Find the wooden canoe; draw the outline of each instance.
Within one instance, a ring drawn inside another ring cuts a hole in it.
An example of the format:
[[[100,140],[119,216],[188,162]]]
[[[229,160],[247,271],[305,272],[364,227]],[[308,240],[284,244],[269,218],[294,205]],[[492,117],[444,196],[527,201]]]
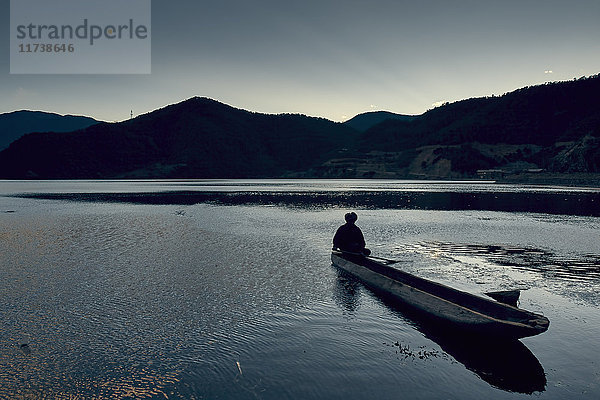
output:
[[[471,294],[401,271],[383,263],[375,261],[366,257],[334,251],[331,256],[332,263],[339,268],[357,277],[367,285],[377,291],[381,291],[433,319],[466,331],[506,338],[521,338],[536,335],[544,332],[548,329],[549,321],[546,317],[505,304]]]

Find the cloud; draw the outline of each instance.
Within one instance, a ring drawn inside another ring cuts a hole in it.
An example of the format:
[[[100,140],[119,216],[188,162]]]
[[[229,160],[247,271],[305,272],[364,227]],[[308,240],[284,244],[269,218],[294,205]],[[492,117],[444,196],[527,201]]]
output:
[[[434,108],[442,106],[444,103],[445,105],[445,101],[439,101],[432,103],[432,107]]]
[[[545,70],[544,73],[547,74],[551,74],[554,72],[551,70]]]

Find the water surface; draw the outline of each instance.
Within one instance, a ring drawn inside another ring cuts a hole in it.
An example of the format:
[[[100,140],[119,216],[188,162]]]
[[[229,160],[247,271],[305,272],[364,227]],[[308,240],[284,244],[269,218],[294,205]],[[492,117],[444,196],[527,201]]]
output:
[[[408,398],[506,399],[532,396],[551,399],[596,398],[600,395],[600,344],[596,338],[600,323],[600,250],[598,209],[600,191],[593,188],[513,187],[484,183],[377,182],[369,181],[80,181],[72,182],[0,182],[0,292],[0,399],[166,398],[181,399]],[[475,293],[521,288],[520,307],[546,315],[552,323],[545,334],[505,344],[455,336],[429,325],[330,265],[330,239],[348,209],[358,211],[360,225],[375,255],[402,260],[398,268]]]

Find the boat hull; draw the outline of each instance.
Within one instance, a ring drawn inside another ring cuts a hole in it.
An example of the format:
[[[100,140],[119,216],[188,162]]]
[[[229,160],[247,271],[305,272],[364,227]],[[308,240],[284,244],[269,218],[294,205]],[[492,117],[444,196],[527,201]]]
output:
[[[331,258],[334,265],[343,270],[357,277],[367,285],[392,297],[411,307],[431,319],[474,333],[478,333],[506,338],[519,338],[536,335],[547,330],[550,323],[546,317],[464,292],[403,272],[382,263],[374,261],[363,256],[351,255],[333,251]]]

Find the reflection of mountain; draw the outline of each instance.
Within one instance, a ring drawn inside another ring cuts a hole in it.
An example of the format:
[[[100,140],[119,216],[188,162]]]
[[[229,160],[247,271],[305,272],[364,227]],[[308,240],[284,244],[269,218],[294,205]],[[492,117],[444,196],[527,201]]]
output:
[[[231,205],[250,204],[274,204],[293,207],[335,207],[385,209],[465,210],[478,210],[516,212],[529,212],[553,214],[600,216],[600,194],[596,192],[578,193],[490,192],[436,192],[429,190],[419,191],[415,190],[405,191],[356,191],[342,192],[320,191],[301,192],[287,191],[257,191],[219,192],[207,190],[175,192],[137,193],[123,193],[105,194],[99,193],[53,194],[30,195],[32,197],[85,201],[97,201],[154,204],[191,204],[207,202]]]
[[[523,344],[517,340],[500,341],[495,338],[492,342],[485,337],[469,335],[449,329],[446,325],[436,324],[413,309],[410,309],[384,294],[362,286],[359,281],[336,268],[338,275],[335,291],[338,302],[344,309],[354,311],[360,302],[360,289],[364,288],[375,295],[386,307],[409,321],[424,335],[435,342],[448,354],[482,379],[493,386],[506,391],[530,394],[545,391],[546,381],[544,369],[533,353]]]

